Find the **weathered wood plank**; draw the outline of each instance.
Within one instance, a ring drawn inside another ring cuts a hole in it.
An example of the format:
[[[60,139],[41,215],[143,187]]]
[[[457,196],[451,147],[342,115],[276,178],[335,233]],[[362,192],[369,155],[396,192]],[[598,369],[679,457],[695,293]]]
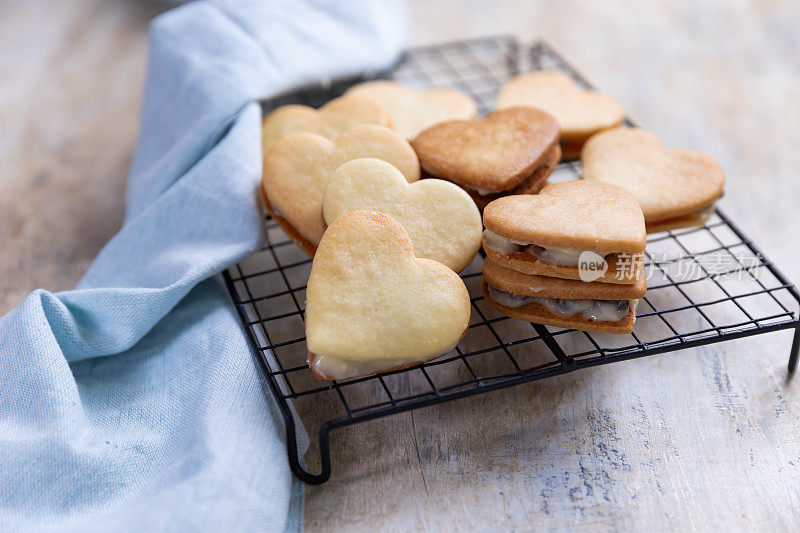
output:
[[[783,333],[594,369],[347,429],[334,443],[334,476],[328,484],[307,490],[305,517],[309,530],[345,527],[356,530],[495,530],[574,527],[578,529],[796,529],[800,519],[800,398],[784,380],[791,335]],[[411,2],[413,39],[423,43],[508,31],[527,38],[544,37],[598,86],[622,99],[635,119],[672,145],[704,149],[719,158],[729,175],[723,206],[794,281],[800,279],[800,228],[787,213],[800,208],[798,133],[790,124],[800,123],[800,108],[791,105],[800,95],[800,80],[791,20],[797,21],[800,9],[785,2],[757,5],[719,3],[603,3],[602,9],[590,2],[538,4],[508,1],[466,10],[455,2]]]
[[[334,477],[327,485],[308,488],[305,520],[309,530],[347,528],[357,530],[493,530],[574,527],[578,529],[797,529],[800,513],[800,397],[783,373],[791,337],[786,332],[591,370],[353,427],[334,435]],[[800,205],[800,132],[800,70],[795,33],[800,8],[791,3],[603,3],[602,10],[592,2],[538,4],[511,0],[474,7],[450,0],[438,3],[411,1],[412,42],[418,44],[508,31],[525,38],[544,37],[600,87],[618,96],[638,121],[671,144],[705,149],[719,158],[729,173],[724,207],[794,281],[800,280],[800,227],[792,217]],[[0,2],[0,160],[0,243],[0,313],[9,310],[34,288],[64,289],[72,287],[98,250],[122,222],[122,187],[134,141],[145,58],[147,21],[160,7],[144,2],[81,0],[73,2]]]

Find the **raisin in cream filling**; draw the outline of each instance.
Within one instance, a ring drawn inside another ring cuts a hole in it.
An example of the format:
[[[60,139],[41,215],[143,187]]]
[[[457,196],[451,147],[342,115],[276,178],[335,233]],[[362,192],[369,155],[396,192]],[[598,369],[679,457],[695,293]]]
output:
[[[606,322],[619,322],[625,318],[632,307],[634,311],[639,300],[606,300],[542,298],[515,294],[499,290],[487,284],[487,292],[492,301],[502,306],[510,308],[517,308],[536,303],[543,306],[551,313],[557,316],[568,317],[579,315],[583,318],[591,321]]]
[[[585,251],[573,249],[554,247],[545,247],[530,243],[518,241],[508,238],[486,229],[484,232],[484,241],[487,247],[496,252],[503,255],[510,255],[514,253],[522,252],[527,253],[539,260],[557,265],[568,266],[578,266],[580,256]],[[607,257],[612,252],[594,252],[603,257]]]

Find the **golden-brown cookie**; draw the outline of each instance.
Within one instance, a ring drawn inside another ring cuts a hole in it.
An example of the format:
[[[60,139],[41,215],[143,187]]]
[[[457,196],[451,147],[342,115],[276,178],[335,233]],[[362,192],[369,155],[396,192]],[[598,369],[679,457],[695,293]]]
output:
[[[448,180],[484,195],[510,191],[532,176],[539,168],[547,166],[558,143],[559,129],[558,124],[553,117],[543,111],[534,108],[518,107],[496,111],[477,121],[453,120],[440,123],[421,132],[412,142],[424,170],[430,175]]]
[[[340,97],[332,100],[318,109],[302,105],[285,105],[273,110],[264,118],[262,126],[262,152],[265,156],[275,142],[293,133],[305,132],[317,134],[330,139],[334,139],[347,129],[360,124],[372,124],[386,126],[391,126],[390,113],[373,99],[354,95]]]
[[[540,245],[588,250],[636,253],[643,251],[646,243],[643,216],[635,198],[623,188],[607,184],[576,180],[550,184],[537,195],[517,195],[500,198],[488,206],[484,213],[484,222],[487,229],[514,239]]]
[[[561,153],[561,159],[565,161],[575,160],[580,158],[582,148],[589,137],[578,140],[569,140],[563,139],[560,141]]]
[[[502,87],[498,97],[497,108],[525,105],[543,109],[555,117],[561,125],[561,145],[564,159],[577,158],[584,142],[595,133],[621,124],[625,118],[624,108],[620,102],[605,94],[592,90],[585,90],[566,74],[556,71],[535,71],[517,76],[509,81]]]
[[[546,298],[577,299],[620,300],[639,299],[647,293],[647,281],[643,278],[632,284],[613,284],[596,281],[588,283],[578,280],[522,273],[503,266],[488,258],[483,262],[483,277],[488,284],[500,290],[519,295]]]
[[[387,162],[376,159],[357,159],[345,163],[336,170],[328,181],[323,201],[323,218],[328,225],[345,213],[358,210],[372,210],[379,211],[395,219],[407,230],[413,242],[416,256],[437,261],[458,272],[468,266],[480,248],[483,225],[479,211],[467,193],[459,187],[447,181],[435,179],[422,180],[409,184],[401,172]]]
[[[483,218],[486,229],[483,240],[486,255],[506,267],[527,273],[571,279],[585,279],[589,277],[608,283],[632,284],[644,274],[642,255],[647,244],[643,215],[633,195],[621,188],[613,185],[580,180],[551,184],[542,189],[538,195],[521,195],[507,196],[491,202],[484,210]],[[586,261],[602,263],[602,271],[596,269],[597,277],[586,276]]]
[[[568,280],[581,280],[581,270],[577,264],[555,264],[549,261],[539,259],[523,246],[520,251],[511,253],[502,253],[490,247],[485,236],[483,242],[484,249],[488,258],[505,267],[516,270],[522,273],[553,277]],[[594,280],[608,284],[631,284],[639,280],[645,279],[645,270],[643,258],[643,254],[617,253],[600,253],[598,257],[590,257],[598,261],[603,260],[604,266],[599,267],[603,270],[597,273],[598,277],[588,276]]]
[[[419,177],[420,169],[416,154],[406,140],[387,127],[372,125],[359,125],[347,130],[334,141],[309,133],[296,133],[280,140],[271,148],[264,159],[262,188],[266,198],[265,205],[275,219],[298,245],[311,255],[322,236],[325,227],[322,215],[322,202],[328,178],[340,165],[353,159],[371,157],[387,161],[400,170],[408,182],[416,181]]]
[[[342,379],[409,366],[439,357],[454,348],[468,327],[470,316],[470,298],[462,279],[447,267],[435,261],[415,257],[412,241],[402,225],[386,215],[373,211],[353,211],[343,215],[333,222],[324,235],[313,261],[308,283],[305,319],[309,364],[318,379]]]
[[[501,266],[487,258],[483,265],[483,293],[488,302],[499,311],[507,316],[521,320],[573,329],[610,333],[630,333],[634,327],[636,302],[646,294],[646,283],[643,278],[633,285],[623,285],[594,282],[588,283],[576,280],[561,279],[544,276],[524,274]]]
[[[423,90],[415,90],[395,81],[377,80],[362,83],[351,87],[345,94],[365,96],[373,99],[388,111],[391,116],[393,127],[399,134],[410,140],[417,136],[423,130],[439,122],[454,119],[475,119],[478,110],[475,101],[465,93],[450,88],[431,88]]]
[[[655,136],[643,130],[634,128],[617,128],[595,135],[585,145],[581,156],[582,176],[585,180],[609,183],[623,187],[632,192],[641,206],[649,232],[703,223],[713,210],[712,205],[723,193],[725,177],[721,166],[711,157],[699,151],[684,149],[666,149]]]
[[[646,222],[646,228],[648,233],[655,233],[706,225],[715,213],[715,207],[713,204],[707,208],[690,214],[648,224]]]
[[[547,185],[549,176],[550,176],[561,158],[561,151],[557,144],[549,151],[543,164],[529,177],[512,190],[505,193],[501,193],[487,194],[483,195],[472,189],[464,189],[470,196],[476,204],[481,212],[491,202],[496,199],[506,195],[532,194],[536,194]]]
[[[537,303],[530,303],[520,307],[514,308],[507,307],[492,300],[489,293],[488,285],[484,282],[482,287],[484,296],[490,304],[502,314],[518,320],[575,330],[614,334],[628,334],[632,332],[635,320],[635,306],[630,303],[626,316],[618,322],[596,321],[588,320],[578,316],[560,316],[553,313],[544,305]]]

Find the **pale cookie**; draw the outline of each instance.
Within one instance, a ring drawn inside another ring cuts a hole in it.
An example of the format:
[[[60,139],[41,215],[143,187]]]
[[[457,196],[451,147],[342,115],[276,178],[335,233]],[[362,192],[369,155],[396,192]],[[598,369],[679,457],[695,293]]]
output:
[[[481,120],[450,120],[433,126],[420,133],[412,142],[424,171],[433,176],[448,180],[483,196],[510,191],[532,176],[542,167],[550,168],[553,150],[558,150],[559,126],[552,116],[541,110],[525,107],[517,107],[492,112]]]
[[[349,89],[345,94],[365,96],[374,99],[389,112],[394,129],[401,135],[410,140],[417,136],[421,131],[437,123],[452,119],[472,119],[476,117],[478,109],[474,100],[465,93],[450,88],[433,88],[422,90],[415,90],[397,82],[385,80],[378,80],[358,84]]]
[[[713,212],[713,204],[723,193],[725,177],[721,166],[710,156],[698,151],[685,149],[666,149],[655,136],[641,129],[629,128],[618,128],[595,135],[585,145],[581,156],[582,176],[585,180],[610,183],[623,187],[632,192],[641,206],[649,232],[661,231],[705,223]]]
[[[315,255],[307,287],[305,322],[310,367],[318,379],[343,379],[411,366],[436,358],[452,350],[466,332],[470,318],[470,298],[462,279],[447,267],[435,261],[415,257],[413,244],[408,234],[398,222],[376,211],[353,211],[340,217],[328,228]]]
[[[262,126],[262,152],[265,156],[274,143],[290,134],[302,132],[314,133],[333,140],[347,129],[360,124],[372,124],[386,126],[391,126],[391,119],[389,113],[373,99],[355,96],[343,96],[332,100],[318,109],[302,105],[286,105],[273,110],[264,118]]]
[[[334,141],[309,133],[297,133],[278,141],[268,153],[264,160],[262,187],[266,207],[280,225],[302,249],[312,256],[325,230],[322,214],[322,202],[327,182],[334,170],[344,163],[353,159],[368,157],[384,160],[398,168],[408,182],[419,180],[420,168],[416,154],[406,140],[393,131],[383,126],[359,125],[347,130]]]
[[[487,258],[483,265],[483,293],[488,302],[503,314],[520,320],[580,330],[620,334],[632,332],[638,300],[646,294],[646,281],[642,279],[632,285],[623,285],[594,282],[588,283],[576,280],[562,279],[544,276],[524,274],[501,266]]]
[[[444,180],[426,179],[409,184],[401,172],[387,162],[376,159],[357,159],[344,164],[335,171],[328,182],[323,202],[323,218],[328,225],[345,213],[358,210],[375,210],[390,216],[400,223],[409,233],[417,256],[438,261],[458,272],[470,264],[480,247],[483,227],[480,214],[475,204],[466,192],[457,186]]]
[[[552,114],[561,125],[561,146],[564,159],[578,158],[581,146],[589,137],[598,132],[621,124],[625,118],[625,110],[621,103],[612,97],[594,90],[582,89],[570,76],[558,71],[535,71],[517,76],[506,83],[502,88],[498,96],[497,108],[524,105],[540,108]]]
[[[646,235],[643,215],[633,195],[620,187],[602,183],[582,181],[570,181],[548,185],[537,195],[517,195],[500,198],[492,202],[485,208],[483,217],[486,228],[483,239],[484,248],[488,257],[504,266],[521,272],[570,279],[611,283],[632,284],[644,275],[643,258],[646,242]],[[597,277],[583,276],[579,264],[587,262],[603,263],[596,268]]]

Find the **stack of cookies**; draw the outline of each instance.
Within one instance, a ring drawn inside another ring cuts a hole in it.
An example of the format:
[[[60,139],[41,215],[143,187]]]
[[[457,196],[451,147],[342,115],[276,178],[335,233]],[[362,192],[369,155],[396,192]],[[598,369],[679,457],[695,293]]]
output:
[[[620,103],[609,96],[577,86],[570,77],[554,72],[534,72],[511,79],[499,92],[497,109],[479,120],[473,98],[454,89],[415,90],[389,80],[361,83],[319,109],[295,105],[279,107],[263,119],[264,162],[261,194],[266,209],[298,246],[314,259],[307,287],[306,326],[309,365],[319,379],[343,379],[420,364],[450,351],[466,332],[470,318],[470,297],[458,273],[470,264],[482,245],[485,251],[483,292],[490,304],[507,316],[541,324],[608,333],[631,333],[637,300],[647,292],[642,258],[647,232],[703,224],[723,190],[724,174],[714,159],[695,151],[665,149],[655,137],[640,130],[619,127],[626,115]],[[581,157],[583,180],[546,184],[560,160]]]
[[[518,195],[501,198],[490,203],[483,212],[484,226],[483,245],[486,255],[483,267],[485,297],[494,307],[507,316],[531,322],[581,330],[611,333],[630,333],[634,326],[636,302],[646,293],[643,259],[646,241],[644,217],[633,195],[618,186],[588,181],[573,181],[548,185],[537,195]]]

